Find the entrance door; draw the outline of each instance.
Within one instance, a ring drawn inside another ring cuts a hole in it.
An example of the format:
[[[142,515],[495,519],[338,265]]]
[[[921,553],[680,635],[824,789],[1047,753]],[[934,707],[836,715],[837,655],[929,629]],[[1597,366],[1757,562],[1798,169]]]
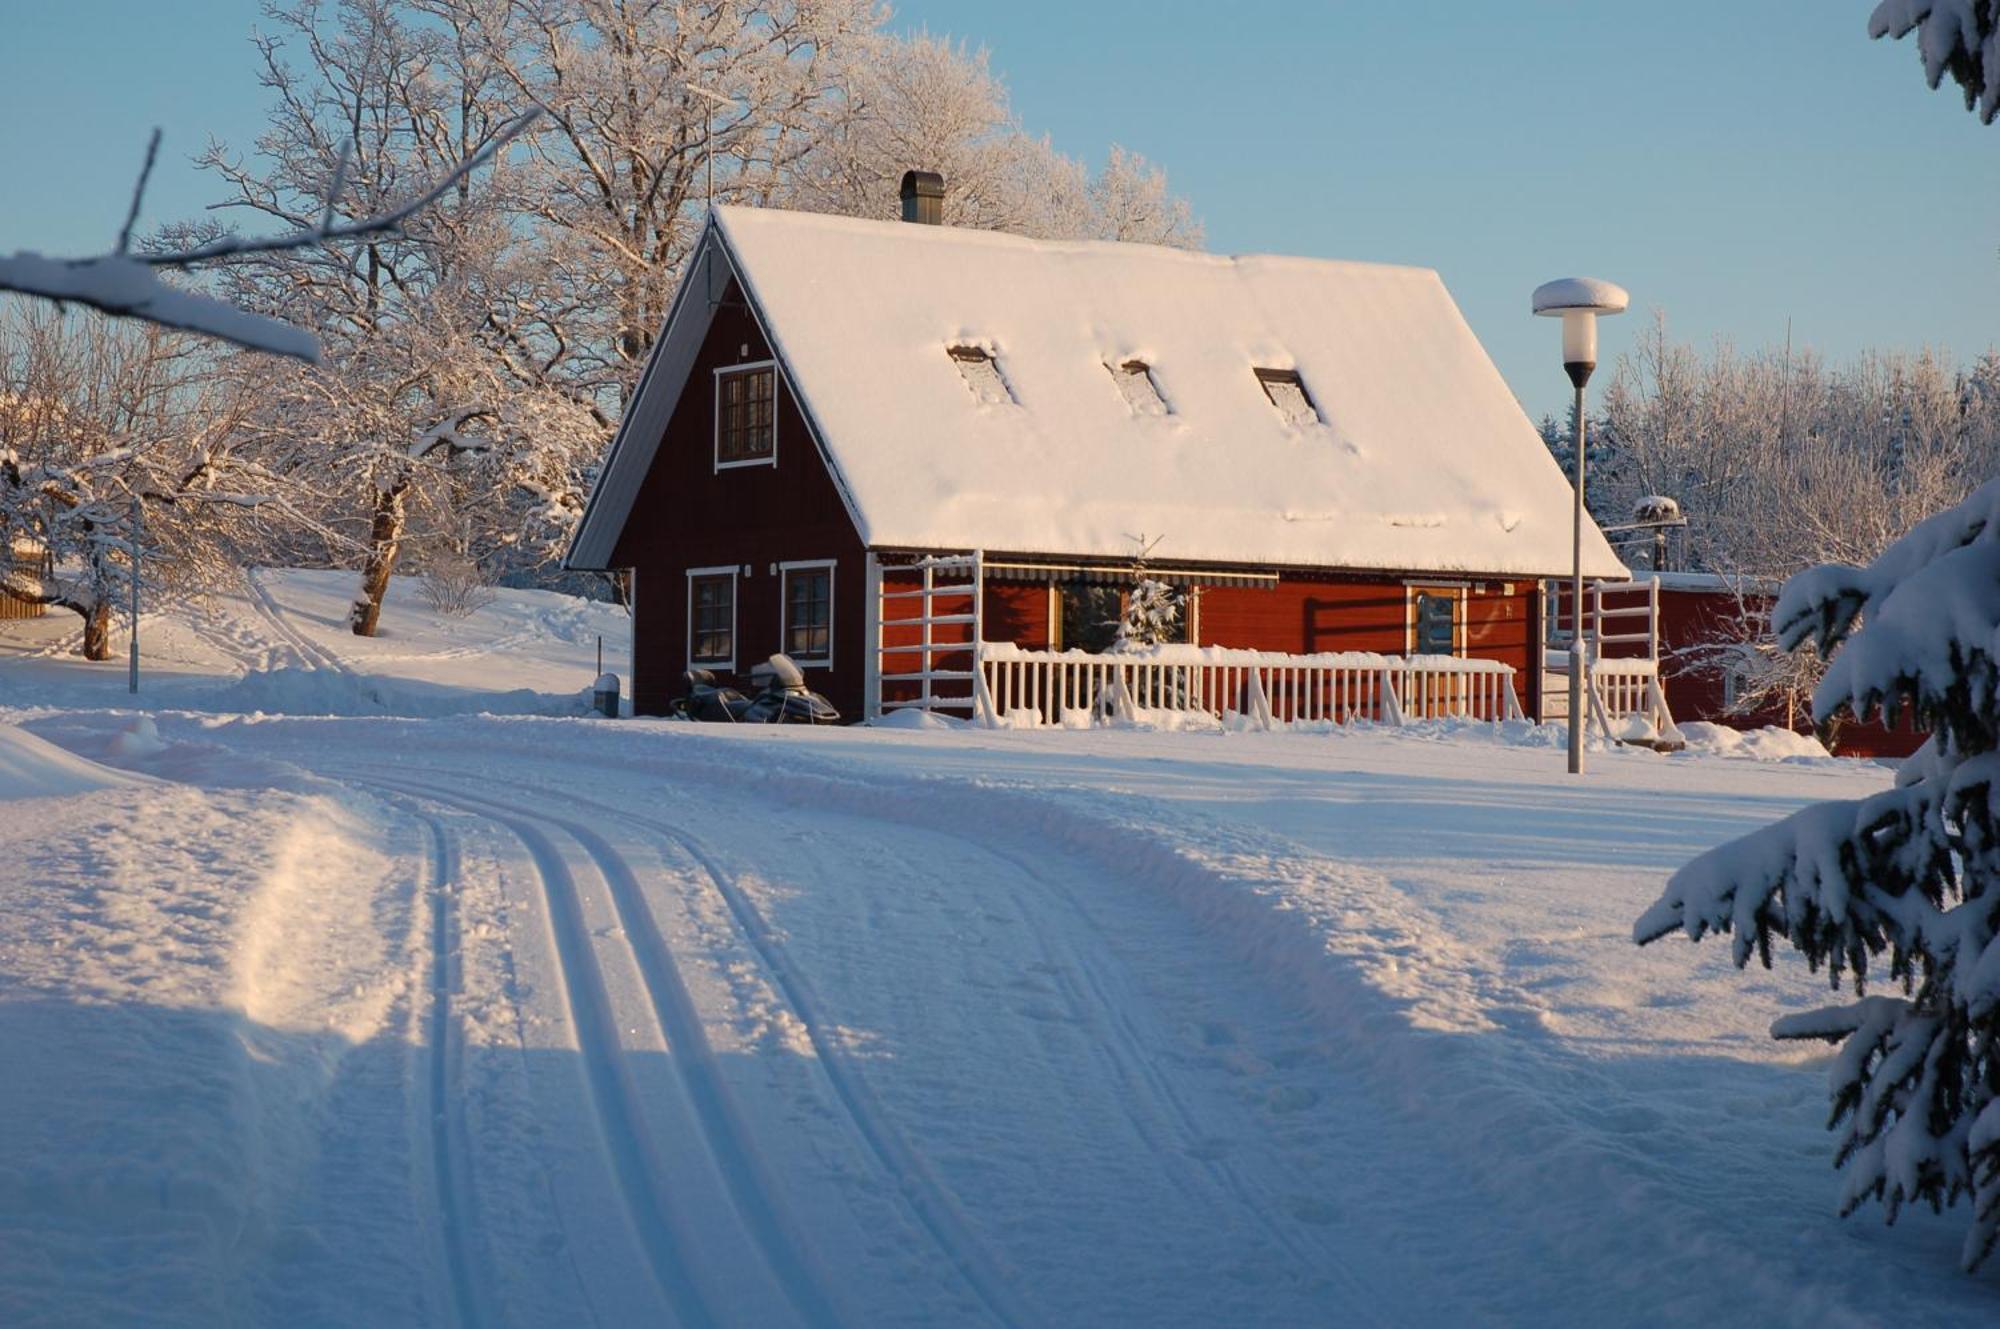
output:
[[[1413,654],[1450,656],[1456,653],[1456,596],[1451,590],[1418,590],[1415,594],[1413,614]]]

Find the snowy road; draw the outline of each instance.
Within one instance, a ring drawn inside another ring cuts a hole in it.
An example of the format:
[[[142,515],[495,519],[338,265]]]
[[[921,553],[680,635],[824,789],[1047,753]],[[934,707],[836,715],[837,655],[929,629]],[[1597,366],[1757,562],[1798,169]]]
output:
[[[800,731],[450,714],[495,698],[560,703],[599,626],[550,597],[504,602],[483,621],[355,647],[340,638],[336,581],[276,573],[187,626],[188,677],[160,689],[157,738],[39,654],[0,669],[65,708],[10,713],[53,746],[1,731],[0,860],[0,1324],[493,1325],[1802,1325],[1981,1322],[2000,1304],[2000,1275],[1954,1274],[1959,1216],[1837,1221],[1815,1050],[1770,1043],[1768,1020],[1824,992],[1797,967],[1739,976],[1715,948],[1631,948],[1630,920],[1687,855],[1809,800],[1881,787],[1880,768],[1603,754],[1582,784],[1560,775],[1560,753],[1496,742],[1490,731],[1271,735]],[[310,718],[216,713],[249,696],[305,707],[407,705],[447,718]],[[478,644],[520,640],[517,669]]]
[[[531,1113],[574,1145],[549,1164],[553,1225],[517,1252],[477,1228],[448,1165],[434,1181],[450,1242],[442,1257],[458,1323],[477,1322],[470,1293],[536,1250],[560,1243],[574,1265],[574,1295],[606,1324],[1295,1323],[1339,1308],[1351,1323],[1408,1322],[1415,1269],[1347,1210],[1355,1196],[1328,1168],[1392,1137],[1301,1012],[1228,964],[1171,903],[1046,844],[905,808],[900,816],[760,805],[737,790],[607,780],[578,758],[514,761],[496,778],[490,759],[384,761],[379,741],[330,745],[309,725],[315,769],[427,820],[448,864],[436,935],[468,936],[452,877],[503,881],[507,925],[492,936],[516,974]],[[432,1153],[463,1164],[471,1190],[535,1187],[447,1110]],[[265,755],[298,755],[270,739],[289,725],[253,730]],[[449,1026],[450,993],[434,983],[433,999]],[[455,1073],[437,1070],[448,1105]]]

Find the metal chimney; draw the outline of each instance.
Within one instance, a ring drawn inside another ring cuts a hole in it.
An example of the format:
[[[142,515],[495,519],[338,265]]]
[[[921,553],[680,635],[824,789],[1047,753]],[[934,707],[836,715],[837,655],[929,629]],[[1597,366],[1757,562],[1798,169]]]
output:
[[[902,205],[902,219],[906,222],[936,226],[942,224],[942,202],[944,195],[944,182],[942,176],[934,172],[911,170],[906,172],[901,181],[900,194]]]

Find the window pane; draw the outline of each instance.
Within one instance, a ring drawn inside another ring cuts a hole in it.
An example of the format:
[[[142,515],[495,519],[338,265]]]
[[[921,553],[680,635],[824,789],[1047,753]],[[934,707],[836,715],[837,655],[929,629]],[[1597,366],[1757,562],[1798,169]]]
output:
[[[723,374],[718,380],[720,397],[717,415],[717,456],[723,462],[751,460],[772,456],[774,450],[775,374],[771,367]]]
[[[1257,369],[1255,373],[1267,396],[1290,424],[1296,427],[1308,427],[1322,423],[1320,417],[1296,371]]]
[[[693,661],[699,663],[730,662],[733,658],[733,601],[734,579],[726,575],[695,578],[691,581],[692,612],[690,654]]]
[[[788,655],[810,659],[824,659],[830,654],[831,605],[830,600],[830,571],[825,569],[806,569],[787,572],[785,651]]]
[[[1016,400],[992,355],[980,347],[949,347],[949,354],[978,402],[987,405],[1004,405],[1015,404]]]
[[[1122,395],[1134,414],[1144,416],[1163,416],[1169,414],[1168,407],[1159,393],[1148,366],[1142,361],[1132,360],[1110,368]]]

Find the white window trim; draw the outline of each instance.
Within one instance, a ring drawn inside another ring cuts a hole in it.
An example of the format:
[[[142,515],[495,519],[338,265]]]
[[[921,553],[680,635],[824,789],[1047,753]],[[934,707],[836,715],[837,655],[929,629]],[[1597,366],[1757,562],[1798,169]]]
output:
[[[685,656],[687,669],[704,668],[734,673],[739,642],[740,565],[733,564],[686,569],[686,611]],[[726,661],[697,661],[692,655],[694,632],[693,622],[694,600],[691,582],[698,577],[717,577],[727,575],[731,581],[730,658]]]
[[[713,370],[711,440],[714,471],[759,466],[776,466],[778,450],[778,421],[780,392],[782,376],[774,359],[718,367]],[[725,462],[720,457],[720,425],[721,381],[724,377],[769,368],[773,374],[773,397],[771,423],[771,447],[770,456]]]
[[[1406,582],[1405,631],[1405,655],[1415,655],[1417,642],[1417,598],[1419,594],[1448,595],[1454,600],[1453,630],[1454,656],[1467,659],[1469,649],[1468,626],[1470,595],[1470,584],[1463,581],[1438,581],[1434,582]]]
[[[787,646],[789,602],[787,575],[794,571],[826,569],[828,585],[828,636],[826,655],[803,658],[793,656],[794,662],[802,666],[831,668],[833,663],[837,622],[837,602],[835,597],[837,559],[787,561],[776,564],[779,582],[779,647],[781,651]]]

